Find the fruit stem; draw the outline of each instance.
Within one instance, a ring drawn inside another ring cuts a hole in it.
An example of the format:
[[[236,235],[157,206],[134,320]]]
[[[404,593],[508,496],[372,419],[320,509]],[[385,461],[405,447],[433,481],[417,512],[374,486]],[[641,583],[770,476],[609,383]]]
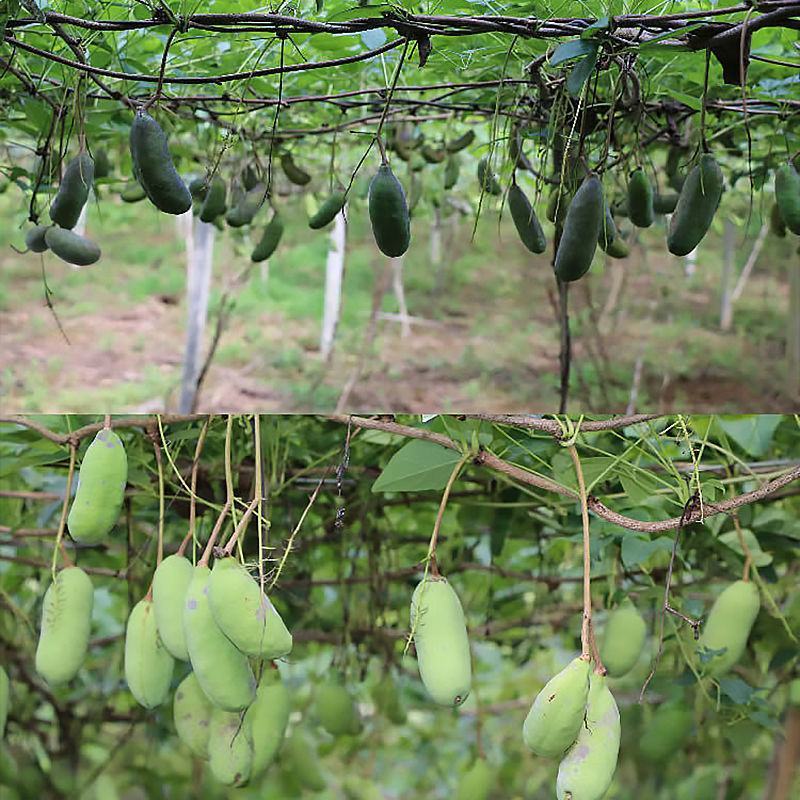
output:
[[[743,567],[742,578],[743,582],[749,582],[750,578],[750,571],[752,563],[752,555],[744,537],[743,534],[738,517],[738,513],[735,511],[731,514],[740,546],[745,555],[745,559]]]
[[[63,537],[66,523],[68,506],[71,498],[71,491],[76,459],[76,455],[77,449],[75,443],[70,443],[70,459],[67,480],[57,534],[52,556],[51,568],[52,578],[55,582],[58,553],[60,549],[64,560],[68,566],[72,565],[63,543]]]
[[[581,633],[581,657],[585,660],[590,660],[592,655],[592,642],[593,638],[592,623],[591,589],[590,584],[591,579],[590,540],[588,510],[584,478],[579,457],[574,445],[569,445],[568,450],[572,459],[577,479],[580,499],[583,533],[583,615]],[[602,665],[598,660],[598,666],[602,669]]]
[[[207,417],[201,429],[195,449],[190,481],[189,531],[179,547],[178,554],[183,555],[189,540],[194,539],[196,518],[196,496],[197,479],[200,455],[203,448],[209,424],[211,418]]]
[[[242,531],[246,529],[247,525],[252,514],[260,500],[257,496],[249,505],[224,548],[222,553],[226,556],[230,556],[233,549]]]
[[[157,566],[160,565],[163,559],[163,544],[164,522],[165,507],[164,490],[164,473],[160,446],[155,435],[152,438],[158,474],[159,502],[158,531]]]
[[[230,501],[226,501],[213,529],[197,566],[207,566],[211,553],[212,549],[221,529],[226,516],[230,507]]]
[[[465,453],[454,467],[449,477],[442,496],[433,529],[429,545],[427,556],[428,567],[433,577],[437,579],[440,575],[436,557],[436,549],[443,516],[447,505],[450,493],[457,477],[466,462],[470,457],[470,453]]]

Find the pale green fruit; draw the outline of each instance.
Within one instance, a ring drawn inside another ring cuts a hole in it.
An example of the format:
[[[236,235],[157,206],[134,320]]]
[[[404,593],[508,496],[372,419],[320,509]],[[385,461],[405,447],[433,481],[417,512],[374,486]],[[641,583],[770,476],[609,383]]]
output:
[[[560,763],[557,777],[556,790],[558,800],[600,800],[609,788],[617,765],[621,732],[619,712],[615,701],[607,686],[605,677],[592,673],[586,710],[585,724],[580,726],[577,739]]]
[[[636,664],[644,646],[647,630],[645,621],[631,603],[627,603],[612,612],[609,616],[604,629],[600,653],[603,664],[611,677],[621,677],[630,671]]]
[[[457,785],[455,796],[455,800],[487,800],[491,792],[494,781],[494,777],[492,769],[484,758],[478,757],[469,768],[460,778]]]
[[[139,703],[146,708],[151,709],[161,704],[168,696],[174,665],[174,659],[162,644],[157,631],[153,602],[145,598],[138,602],[131,611],[127,624],[125,641],[124,666],[125,679],[131,692]]]
[[[71,506],[67,522],[70,534],[76,541],[86,544],[98,544],[111,530],[117,521],[122,505],[127,478],[127,457],[122,442],[113,430],[104,429],[99,431],[85,453],[79,470],[77,490]]]
[[[247,707],[255,697],[255,679],[246,656],[237,649],[218,627],[211,612],[208,595],[211,570],[206,566],[197,565],[194,569],[194,573],[186,595],[183,616],[185,635],[192,668],[203,691],[214,705],[226,711],[239,711]]]
[[[343,685],[336,683],[327,683],[322,685],[317,689],[315,701],[315,709],[317,717],[322,726],[332,735],[336,736],[348,734],[353,735],[358,734],[362,727],[358,710],[352,697]]]
[[[373,686],[371,694],[377,708],[382,713],[394,724],[405,724],[407,717],[406,712],[401,702],[397,686],[390,672],[387,671],[382,677],[380,681]]]
[[[253,743],[250,728],[242,714],[237,712],[228,712],[215,707],[212,711],[209,726],[209,767],[214,778],[225,785],[237,787],[246,785],[251,776],[253,753]]]
[[[85,659],[90,632],[93,603],[93,586],[87,574],[77,567],[68,567],[57,574],[55,582],[50,585],[45,594],[43,605],[40,636],[35,657],[36,671],[50,684],[57,684],[69,681],[76,675]]]
[[[716,600],[713,605],[698,642],[698,651],[705,649],[725,652],[700,665],[702,673],[716,677],[722,675],[738,662],[744,652],[749,635],[760,608],[760,601],[758,589],[753,583],[739,580],[726,587]]]
[[[471,686],[471,661],[468,635],[462,607],[457,595],[445,578],[428,578],[420,582],[413,593],[411,605],[411,622],[421,679],[428,693],[437,704],[450,707],[461,705],[467,699]]]
[[[164,646],[174,658],[185,661],[189,659],[183,623],[183,609],[189,585],[193,575],[192,563],[185,557],[174,554],[164,559],[157,567],[153,579],[153,600],[158,631]]]
[[[641,754],[646,760],[654,762],[665,761],[681,749],[690,737],[693,725],[692,711],[679,702],[667,702],[658,707],[652,717],[640,738],[639,745]]]
[[[256,698],[247,710],[245,719],[251,730],[253,746],[252,777],[258,776],[272,763],[283,741],[291,710],[290,694],[278,677],[264,675],[257,691]],[[268,669],[267,672],[278,672]]]
[[[218,626],[241,652],[268,660],[276,659],[286,655],[292,650],[292,637],[275,608],[245,568],[233,557],[216,560],[211,576],[209,594],[211,611]]]
[[[583,722],[590,684],[590,662],[578,656],[551,679],[536,696],[523,725],[523,739],[528,748],[538,755],[546,757],[559,757],[574,743]]]
[[[319,766],[319,757],[310,744],[303,733],[299,730],[294,730],[292,734],[287,740],[284,750],[286,762],[290,773],[307,789],[314,791],[322,791],[326,786],[326,780]]]
[[[796,678],[789,683],[789,704],[795,706],[800,706],[800,678]],[[2,726],[0,726],[0,734],[2,731]]]
[[[208,758],[209,725],[213,706],[202,690],[194,673],[190,672],[179,685],[175,693],[173,701],[173,717],[176,730],[180,739],[191,751],[196,756],[204,759]]]

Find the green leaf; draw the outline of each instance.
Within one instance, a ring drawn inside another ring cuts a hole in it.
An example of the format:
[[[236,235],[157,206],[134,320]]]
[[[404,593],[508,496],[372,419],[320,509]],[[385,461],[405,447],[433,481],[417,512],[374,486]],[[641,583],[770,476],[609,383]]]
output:
[[[667,537],[660,537],[656,540],[652,540],[629,534],[623,537],[621,551],[621,557],[625,567],[631,567],[642,566],[650,556],[660,551],[667,552],[671,552],[672,546],[672,540]]]
[[[372,487],[372,492],[439,490],[444,488],[455,464],[462,458],[459,453],[436,444],[421,440],[414,440],[405,445],[394,454]]]
[[[765,566],[773,562],[772,555],[761,550],[759,543],[751,530],[742,528],[742,536],[752,556],[754,564],[758,567]],[[742,548],[736,530],[731,530],[719,536],[719,541],[743,557],[746,557]]]
[[[781,420],[781,415],[764,414],[760,415],[754,415],[735,417],[722,417],[718,418],[718,424],[739,447],[753,457],[759,457],[765,454],[769,448],[775,431]]]
[[[597,62],[598,54],[596,46],[594,52],[590,53],[577,62],[568,75],[566,83],[567,88],[571,95],[576,96],[580,94],[587,80],[593,72]]]
[[[744,681],[737,677],[724,677],[719,680],[720,689],[726,695],[735,703],[741,705],[747,704],[750,700],[755,690]]]
[[[584,56],[597,51],[598,44],[594,42],[577,39],[563,43],[557,47],[550,58],[550,65],[555,66],[566,61]]]

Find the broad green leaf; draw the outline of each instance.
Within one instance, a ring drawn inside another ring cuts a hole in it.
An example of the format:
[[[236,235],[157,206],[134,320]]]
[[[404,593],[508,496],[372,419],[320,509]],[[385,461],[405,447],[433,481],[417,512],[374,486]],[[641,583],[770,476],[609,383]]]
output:
[[[771,554],[763,552],[758,541],[750,529],[742,528],[742,537],[753,558],[753,563],[758,567],[766,566],[771,563],[773,559]],[[719,536],[719,541],[727,546],[743,557],[746,555],[739,541],[738,533],[733,529]]]
[[[737,417],[720,417],[717,421],[719,425],[745,452],[754,457],[759,457],[766,453],[771,443],[775,430],[781,421],[781,416],[769,414],[739,416]]]
[[[413,440],[404,446],[394,454],[371,488],[373,492],[440,490],[444,488],[456,463],[460,460],[460,454],[436,444],[421,440]]]
[[[584,56],[596,51],[598,45],[594,42],[577,39],[563,43],[557,47],[550,58],[550,65],[555,66],[566,61]]]
[[[669,537],[662,537],[652,540],[629,533],[622,538],[621,557],[625,567],[635,567],[642,566],[654,553],[663,552],[671,553],[673,542]]]

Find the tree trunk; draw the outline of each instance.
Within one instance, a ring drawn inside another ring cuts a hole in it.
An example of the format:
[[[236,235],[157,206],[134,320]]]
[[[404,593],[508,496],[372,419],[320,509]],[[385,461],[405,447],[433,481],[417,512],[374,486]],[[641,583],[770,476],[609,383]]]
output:
[[[344,211],[336,215],[330,237],[330,248],[327,256],[324,301],[323,317],[320,344],[321,357],[325,362],[330,359],[333,349],[335,336],[340,317],[343,279],[345,263],[346,231]]]
[[[788,319],[787,346],[787,393],[792,401],[800,401],[800,267],[795,263],[789,265],[790,281],[790,299]]]
[[[393,289],[398,303],[401,327],[401,337],[405,338],[411,335],[411,328],[408,310],[406,303],[402,273],[404,261],[404,256],[391,259],[392,265],[392,271]]]
[[[179,404],[179,413],[189,413],[194,410],[196,401],[197,383],[201,366],[201,353],[207,316],[212,271],[214,238],[216,229],[214,225],[193,219],[192,212],[188,211],[180,218],[184,226],[187,261],[187,330]]]
[[[733,311],[732,285],[735,257],[735,240],[736,230],[732,221],[727,217],[724,224],[723,247],[723,265],[720,290],[720,328],[724,330],[729,329]]]

